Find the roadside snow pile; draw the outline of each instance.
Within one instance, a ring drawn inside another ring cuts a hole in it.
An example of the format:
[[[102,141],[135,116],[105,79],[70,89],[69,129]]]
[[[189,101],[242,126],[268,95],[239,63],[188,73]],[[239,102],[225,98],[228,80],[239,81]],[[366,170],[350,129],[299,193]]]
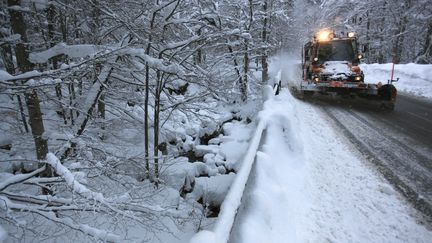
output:
[[[427,65],[410,63],[408,64],[396,64],[395,67],[394,78],[400,78],[398,82],[394,83],[394,84],[398,89],[400,91],[411,93],[415,95],[430,98],[432,98],[432,64]],[[365,75],[365,82],[371,83],[375,83],[382,82],[384,85],[391,77],[392,63],[388,63],[386,64],[361,64],[361,68]]]

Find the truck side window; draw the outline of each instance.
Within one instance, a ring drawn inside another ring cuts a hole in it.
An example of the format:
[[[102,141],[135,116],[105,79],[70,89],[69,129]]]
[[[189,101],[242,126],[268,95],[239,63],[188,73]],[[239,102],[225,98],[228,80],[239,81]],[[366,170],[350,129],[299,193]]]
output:
[[[310,60],[310,53],[311,55],[310,51],[311,47],[311,43],[309,42],[305,44],[304,49],[305,60]]]

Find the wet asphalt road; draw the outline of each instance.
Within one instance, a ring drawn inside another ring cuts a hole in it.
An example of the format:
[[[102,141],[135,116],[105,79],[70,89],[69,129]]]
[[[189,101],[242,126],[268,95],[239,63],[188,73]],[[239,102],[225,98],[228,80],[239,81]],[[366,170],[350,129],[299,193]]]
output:
[[[380,115],[372,112],[371,115],[376,117],[396,130],[400,133],[412,138],[415,141],[431,149],[432,149],[432,100],[413,98],[408,96],[400,95],[397,100],[396,106],[394,111],[385,115]]]
[[[324,110],[334,123],[356,147],[377,169],[422,215],[427,224],[432,225],[432,100],[411,97],[404,94],[398,96],[394,112],[385,112],[372,105],[366,105],[361,101],[330,100],[322,99],[312,101]]]

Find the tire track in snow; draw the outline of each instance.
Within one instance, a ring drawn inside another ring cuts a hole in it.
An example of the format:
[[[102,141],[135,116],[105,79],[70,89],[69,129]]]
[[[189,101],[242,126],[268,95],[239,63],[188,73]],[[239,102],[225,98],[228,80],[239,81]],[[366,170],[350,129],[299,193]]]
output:
[[[397,170],[403,168],[399,172],[409,171],[408,173],[412,171],[405,162],[395,155],[396,154],[385,150],[385,148],[376,150],[370,148],[372,142],[381,140],[375,137],[374,140],[367,144],[359,139],[357,134],[355,134],[346,126],[347,120],[342,121],[335,110],[324,107],[322,108],[326,113],[336,124],[350,141],[354,144],[361,153],[367,157],[369,161],[373,164],[389,183],[393,185],[417,210],[423,214],[425,220],[429,225],[430,228],[432,224],[432,205],[430,201],[430,195],[426,198],[419,194],[415,187],[409,184],[414,183],[420,184],[420,188],[422,192],[429,191],[431,183],[431,178],[420,172],[420,175],[405,175],[410,179],[411,183],[407,183],[400,175],[389,167],[389,162],[397,163],[399,165],[394,168]],[[379,136],[380,132],[377,132],[376,128],[369,123],[365,123],[363,119],[358,119],[362,124],[373,131],[375,131],[374,135]],[[385,157],[377,155],[377,151],[384,153]],[[343,116],[343,118],[348,118],[354,114],[351,113],[347,116]],[[416,178],[421,179],[420,183]]]
[[[308,165],[315,202],[311,212],[314,216],[316,226],[312,229],[316,238],[310,242],[429,242],[432,233],[423,226],[418,224],[416,213],[397,191],[392,188],[385,179],[365,162],[345,136],[341,136],[335,129],[334,124],[320,106],[296,100],[297,106],[296,114],[300,118],[302,131],[304,137],[306,160]]]
[[[416,158],[413,161],[413,163],[417,163],[431,173],[432,169],[432,159],[427,157],[413,148],[404,143],[401,142],[395,138],[388,134],[378,131],[378,129],[371,123],[359,114],[356,113],[351,110],[348,110],[349,113],[357,119],[362,122],[385,138],[389,140],[400,148],[406,152],[406,154],[411,155]]]

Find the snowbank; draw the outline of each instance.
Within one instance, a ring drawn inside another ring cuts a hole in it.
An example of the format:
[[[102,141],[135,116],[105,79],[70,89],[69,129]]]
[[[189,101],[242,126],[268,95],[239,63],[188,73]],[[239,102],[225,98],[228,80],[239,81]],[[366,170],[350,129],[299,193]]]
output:
[[[400,78],[398,82],[393,84],[401,91],[428,98],[432,98],[432,65],[430,64],[427,65],[410,63],[408,64],[396,64],[395,67],[394,78]],[[391,78],[391,72],[392,66],[391,62],[386,64],[361,64],[361,67],[365,75],[365,81],[371,83],[376,83],[380,82],[385,83]]]

